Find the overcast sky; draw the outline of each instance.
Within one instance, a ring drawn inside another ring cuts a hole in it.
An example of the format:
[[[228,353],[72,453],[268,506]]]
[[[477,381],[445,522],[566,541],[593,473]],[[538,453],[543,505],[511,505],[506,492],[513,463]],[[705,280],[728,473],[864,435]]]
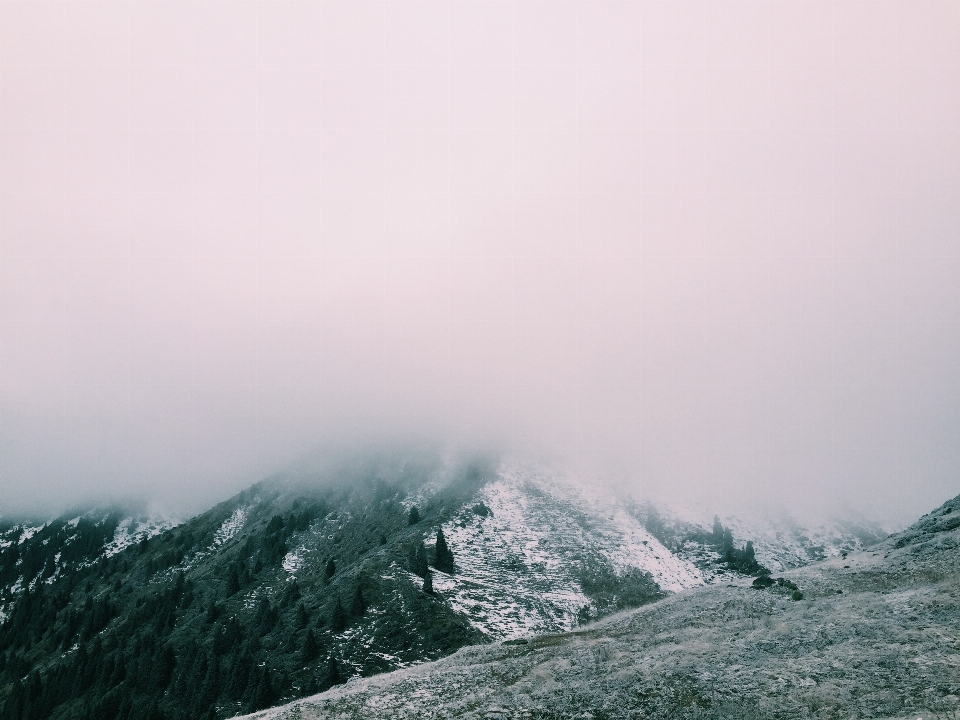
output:
[[[277,2],[4,2],[0,11],[0,514],[104,498],[153,498],[184,511],[199,511],[316,447],[421,438],[551,454],[586,463],[641,492],[858,506],[883,515],[909,518],[960,492],[960,4],[953,2]]]

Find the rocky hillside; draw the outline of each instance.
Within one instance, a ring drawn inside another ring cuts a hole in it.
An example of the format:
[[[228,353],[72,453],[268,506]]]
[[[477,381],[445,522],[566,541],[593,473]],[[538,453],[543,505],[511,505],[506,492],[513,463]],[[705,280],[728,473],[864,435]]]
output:
[[[824,555],[818,535],[804,534],[794,525],[767,523],[754,536],[740,534],[751,526],[724,518],[703,522],[613,496],[554,469],[498,460],[449,461],[435,455],[408,453],[301,468],[262,482],[189,521],[172,526],[165,521],[110,512],[0,527],[0,718],[168,718],[229,717],[315,693],[355,678],[389,672],[445,657],[463,647],[568,632],[615,613],[706,585],[736,582]],[[837,556],[861,547],[859,539],[839,536],[826,552]]]
[[[625,612],[578,630],[462,649],[450,658],[374,678],[357,679],[318,696],[249,717],[253,720],[298,720],[346,718],[842,718],[958,718],[960,709],[960,496],[908,529],[867,551],[862,550],[785,573],[770,583],[747,579],[687,590],[641,609]]]

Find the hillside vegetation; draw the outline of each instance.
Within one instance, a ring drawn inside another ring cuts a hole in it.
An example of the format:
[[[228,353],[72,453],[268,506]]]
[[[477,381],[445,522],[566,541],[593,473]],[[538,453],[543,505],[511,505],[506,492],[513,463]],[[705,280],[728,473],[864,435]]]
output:
[[[778,572],[806,556],[841,555],[862,547],[862,539],[841,527],[809,536],[796,527],[773,524],[764,532],[742,534],[714,518],[711,527],[630,503],[550,467],[479,459],[459,461],[410,452],[333,461],[271,477],[183,524],[111,510],[86,512],[49,521],[0,525],[0,720],[95,718],[99,720],[170,720],[232,717],[296,700],[364,679],[446,657],[465,647],[489,647],[492,677],[523,677],[523,658],[573,642],[593,642],[601,618],[649,604],[731,629],[744,622],[761,635],[773,617],[807,607],[817,591]],[[440,685],[403,690],[431,700],[420,712],[456,713],[462,710],[444,705],[447,693],[465,703],[477,693],[443,680]],[[699,598],[695,587],[749,584],[756,579],[766,590],[725,588],[716,610],[676,606],[677,598]],[[350,693],[334,712],[380,713]],[[566,678],[557,698],[577,692],[575,678]],[[570,705],[599,713],[607,710],[573,698]],[[540,711],[526,700],[515,701],[516,713]],[[499,680],[486,678],[479,693],[494,692]],[[384,718],[402,712],[382,698]],[[672,686],[673,669],[657,681]],[[690,708],[715,707],[696,700]],[[635,653],[630,639],[622,652]]]
[[[462,646],[486,641],[485,635],[409,578],[408,557],[482,481],[482,467],[473,464],[455,470],[412,524],[403,499],[437,474],[433,465],[406,461],[399,465],[341,466],[329,482],[304,484],[283,477],[259,484],[190,521],[120,548],[110,547],[121,521],[115,512],[98,519],[59,520],[33,529],[33,536],[24,541],[22,526],[7,529],[0,559],[0,573],[14,584],[4,585],[7,615],[0,629],[0,717],[12,720],[50,718],[157,719],[231,716],[322,690],[358,674],[368,675],[447,655]]]
[[[354,682],[292,705],[255,715],[260,720],[376,718],[527,718],[539,720],[567,718],[903,718],[960,718],[960,496],[878,546],[786,573],[782,582],[739,581],[684,591],[641,609],[622,613],[577,631],[464,649],[438,662]]]

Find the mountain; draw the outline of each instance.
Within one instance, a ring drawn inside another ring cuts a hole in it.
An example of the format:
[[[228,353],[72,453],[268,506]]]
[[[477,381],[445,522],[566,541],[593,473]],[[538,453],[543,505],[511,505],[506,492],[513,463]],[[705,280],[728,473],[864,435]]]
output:
[[[861,526],[833,525],[831,530],[806,531],[788,518],[751,515],[722,519],[621,499],[554,468],[493,459],[452,460],[426,452],[335,460],[278,474],[182,524],[106,510],[40,523],[0,527],[0,718],[164,718],[229,717],[316,693],[354,678],[390,672],[451,655],[461,648],[570,632],[612,614],[690,592],[860,549],[871,538]]]
[[[960,495],[904,531],[872,547],[787,572],[777,579],[765,577],[684,590],[653,604],[619,614],[576,631],[466,648],[440,661],[371,678],[359,678],[320,695],[248,717],[252,720],[310,720],[316,718],[527,718],[539,720],[565,718],[899,718],[960,718]]]
[[[715,514],[710,508],[691,502],[680,504],[661,503],[656,505],[647,502],[634,509],[633,513],[642,519],[646,528],[656,536],[676,556],[696,566],[702,573],[706,583],[724,581],[730,569],[728,563],[722,561],[720,550],[722,530],[730,530],[733,538],[752,542],[758,564],[773,572],[780,572],[870,547],[884,539],[895,529],[857,516],[841,515],[802,523],[781,508],[743,506],[732,513]]]
[[[52,520],[21,520],[17,522],[8,521],[0,525],[0,619],[7,617],[12,601],[25,587],[33,591],[39,582],[50,586],[64,575],[82,576],[98,559],[109,557],[146,538],[154,537],[177,523],[168,518],[146,512],[132,513],[120,507],[72,513]]]

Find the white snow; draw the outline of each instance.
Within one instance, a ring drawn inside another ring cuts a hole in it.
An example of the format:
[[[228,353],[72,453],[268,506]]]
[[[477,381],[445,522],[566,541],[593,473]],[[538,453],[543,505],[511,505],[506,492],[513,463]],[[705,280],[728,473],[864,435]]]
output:
[[[452,576],[434,570],[433,588],[454,609],[464,614],[474,626],[498,639],[510,639],[535,634],[569,630],[576,624],[578,611],[592,603],[580,586],[579,575],[582,567],[601,555],[619,574],[631,568],[649,572],[664,591],[673,592],[704,583],[696,567],[670,554],[627,510],[611,498],[586,491],[576,483],[547,469],[504,464],[498,470],[498,478],[481,489],[479,499],[493,512],[486,518],[473,512],[474,500],[442,526],[449,545],[455,554],[456,573]]]
[[[39,531],[46,525],[40,525],[38,526],[24,526],[22,533],[20,536],[19,541],[20,544],[28,540]]]
[[[221,525],[214,535],[213,546],[217,548],[221,547],[238,534],[242,528],[247,518],[247,511],[243,508],[237,508]]]
[[[662,518],[680,520],[710,532],[713,526],[713,519],[716,514],[722,525],[731,530],[736,547],[742,547],[748,539],[753,542],[758,562],[776,573],[803,566],[821,559],[840,556],[844,552],[852,552],[865,548],[864,539],[873,536],[880,539],[899,528],[884,527],[855,518],[836,517],[800,522],[783,509],[760,506],[743,506],[735,512],[716,513],[703,503],[688,502],[657,505]]]
[[[140,542],[144,539],[151,538],[178,524],[176,521],[160,516],[149,516],[140,518],[128,517],[121,521],[117,527],[113,540],[105,546],[104,552],[107,557],[113,556],[129,546]]]
[[[293,550],[288,552],[283,559],[282,566],[287,573],[294,576],[303,566],[305,562],[304,558],[299,554],[297,550]]]

